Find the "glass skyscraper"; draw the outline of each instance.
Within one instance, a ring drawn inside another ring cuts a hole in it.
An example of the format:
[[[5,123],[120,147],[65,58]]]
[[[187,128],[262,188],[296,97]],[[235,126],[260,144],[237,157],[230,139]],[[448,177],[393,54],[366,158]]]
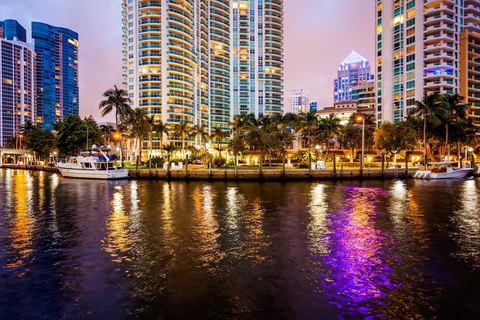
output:
[[[18,136],[21,131],[21,127],[26,121],[30,121],[34,122],[35,109],[34,108],[34,64],[35,54],[32,45],[20,40],[26,38],[23,27],[14,20],[6,20],[0,23],[0,65],[0,147],[6,147],[7,139],[12,136]],[[5,22],[7,22],[7,29],[5,30]]]
[[[0,21],[0,38],[3,38],[9,40],[14,40],[14,37],[15,38],[19,39],[17,40],[23,42],[27,43],[26,34],[26,30],[16,20],[7,19],[3,21]]]
[[[372,78],[370,65],[366,58],[365,58],[355,51],[353,50],[344,60],[340,65],[338,70],[337,77],[334,81],[334,102],[352,101],[352,92],[353,88],[359,85],[359,84]]]
[[[35,71],[36,75],[36,124],[45,129],[53,130],[53,124],[62,120],[69,114],[79,114],[79,92],[78,69],[78,33],[68,29],[52,26],[44,23],[36,22],[32,22],[32,36],[35,46],[35,51],[37,55]]]

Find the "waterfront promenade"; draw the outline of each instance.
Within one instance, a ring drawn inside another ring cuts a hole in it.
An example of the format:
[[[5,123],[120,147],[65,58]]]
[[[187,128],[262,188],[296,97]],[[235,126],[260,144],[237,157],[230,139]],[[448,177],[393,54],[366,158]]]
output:
[[[232,169],[201,169],[195,168],[179,170],[143,169],[130,169],[130,173],[131,177],[139,179],[166,180],[318,180],[341,179],[380,179],[407,178],[411,177],[419,169],[415,168],[409,168],[408,171],[403,168],[371,169],[345,169],[337,168],[336,170],[332,169],[313,170],[303,169],[286,169],[285,171],[281,169],[244,170],[240,168],[236,171]],[[7,164],[2,166],[4,168],[30,170],[53,172],[58,172],[56,167],[12,164]]]

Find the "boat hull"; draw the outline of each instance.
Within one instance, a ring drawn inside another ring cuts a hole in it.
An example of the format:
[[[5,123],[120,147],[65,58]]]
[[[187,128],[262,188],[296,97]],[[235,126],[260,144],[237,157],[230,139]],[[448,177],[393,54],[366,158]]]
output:
[[[59,170],[63,177],[71,178],[90,179],[108,180],[119,179],[125,179],[129,177],[128,169],[108,170],[109,171],[103,170],[88,170],[82,169],[64,168],[57,166]]]
[[[464,178],[470,173],[474,170],[472,169],[460,169],[449,172],[433,173],[432,172],[430,178],[433,179],[455,179]]]

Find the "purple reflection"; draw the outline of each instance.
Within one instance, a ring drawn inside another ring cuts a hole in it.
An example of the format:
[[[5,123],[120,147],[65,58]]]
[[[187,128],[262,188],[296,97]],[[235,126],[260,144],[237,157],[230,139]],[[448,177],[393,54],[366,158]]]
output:
[[[315,258],[322,260],[325,267],[325,273],[320,275],[322,287],[330,304],[339,308],[338,312],[344,315],[382,316],[379,310],[384,303],[383,298],[398,286],[391,281],[393,269],[386,265],[384,261],[388,260],[388,250],[392,242],[386,233],[381,231],[375,227],[375,218],[380,214],[377,210],[377,202],[388,195],[382,189],[350,187],[343,190],[344,201],[336,202],[332,211],[328,212],[329,220],[329,231],[324,240],[328,243],[328,249],[326,253]]]

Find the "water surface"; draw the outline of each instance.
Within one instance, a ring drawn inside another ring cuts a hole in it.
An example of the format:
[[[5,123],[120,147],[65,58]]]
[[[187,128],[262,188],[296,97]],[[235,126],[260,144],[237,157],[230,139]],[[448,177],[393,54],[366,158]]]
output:
[[[368,318],[463,319],[480,317],[480,180],[428,181],[415,180],[310,182],[220,182],[100,181],[64,179],[55,174],[0,169],[0,318],[5,319],[273,319],[345,319]]]

